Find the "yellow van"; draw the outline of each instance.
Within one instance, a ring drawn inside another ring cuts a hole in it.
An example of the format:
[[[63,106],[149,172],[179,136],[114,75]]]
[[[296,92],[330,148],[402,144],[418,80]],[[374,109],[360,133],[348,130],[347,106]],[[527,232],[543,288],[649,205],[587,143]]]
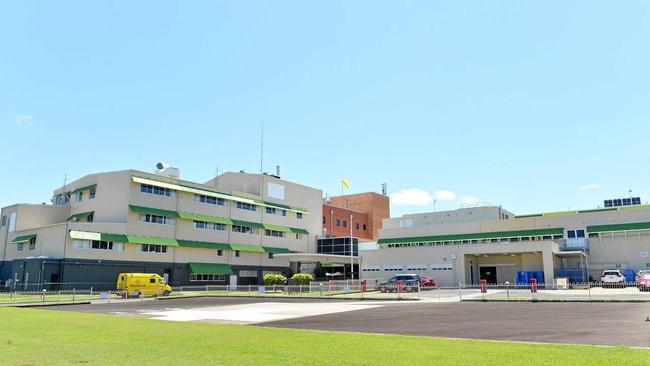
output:
[[[157,274],[153,273],[122,273],[118,276],[116,288],[119,294],[123,297],[163,296],[171,295],[172,289],[166,282],[164,278]]]

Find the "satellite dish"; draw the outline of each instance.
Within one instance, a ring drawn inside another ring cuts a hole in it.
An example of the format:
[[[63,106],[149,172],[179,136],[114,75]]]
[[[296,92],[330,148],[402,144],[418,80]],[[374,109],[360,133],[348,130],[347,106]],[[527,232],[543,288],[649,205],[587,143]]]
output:
[[[161,162],[160,162],[156,164],[156,168],[160,170],[170,167],[169,164]]]

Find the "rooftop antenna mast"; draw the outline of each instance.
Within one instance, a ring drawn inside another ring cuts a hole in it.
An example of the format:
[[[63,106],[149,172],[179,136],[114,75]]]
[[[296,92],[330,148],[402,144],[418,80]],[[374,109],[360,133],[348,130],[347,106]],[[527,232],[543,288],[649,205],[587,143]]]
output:
[[[261,122],[261,141],[260,162],[260,174],[264,173],[263,172],[263,165],[264,145],[264,124],[262,120]]]

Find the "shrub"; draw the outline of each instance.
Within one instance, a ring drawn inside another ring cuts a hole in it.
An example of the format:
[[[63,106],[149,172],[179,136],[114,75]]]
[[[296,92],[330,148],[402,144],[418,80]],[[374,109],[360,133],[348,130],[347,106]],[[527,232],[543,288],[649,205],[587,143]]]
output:
[[[283,275],[279,274],[267,274],[263,276],[263,282],[265,286],[282,285],[285,279],[286,279]]]
[[[314,279],[314,278],[311,274],[297,273],[292,276],[293,283],[296,285],[309,285]]]

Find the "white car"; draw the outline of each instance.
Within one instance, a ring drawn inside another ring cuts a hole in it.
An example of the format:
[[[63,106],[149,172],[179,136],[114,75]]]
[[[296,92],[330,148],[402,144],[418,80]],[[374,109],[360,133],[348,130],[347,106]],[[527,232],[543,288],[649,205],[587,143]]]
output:
[[[601,279],[600,279],[603,287],[625,286],[625,276],[618,270],[605,270],[602,274]]]

